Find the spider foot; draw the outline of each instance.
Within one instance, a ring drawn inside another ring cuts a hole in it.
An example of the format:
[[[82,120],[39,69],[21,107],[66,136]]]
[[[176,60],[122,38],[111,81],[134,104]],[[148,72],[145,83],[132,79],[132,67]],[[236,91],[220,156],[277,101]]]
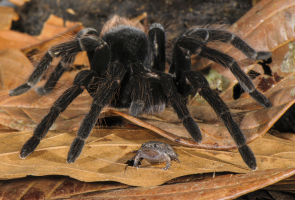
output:
[[[253,152],[252,151],[248,146],[249,145],[244,145],[238,148],[239,152],[242,157],[244,161],[251,170],[254,171],[258,168],[257,167],[256,159]]]
[[[83,140],[79,138],[75,138],[73,142],[72,143],[72,144],[68,153],[67,159],[67,163],[74,163],[75,161],[79,156],[80,155],[85,144],[85,140]]]
[[[9,96],[17,96],[22,94],[26,92],[31,89],[31,87],[28,83],[24,83],[26,84],[21,85],[14,89],[9,91]]]
[[[130,112],[129,110],[130,115],[134,116],[135,117],[136,117],[140,114],[143,109],[145,104],[144,103],[143,101],[132,101],[131,105],[130,106]]]
[[[28,155],[32,153],[39,144],[40,143],[40,139],[35,136],[34,136],[30,138],[24,145],[21,150],[19,157],[23,159],[25,159]]]
[[[272,107],[272,105],[269,99],[263,95],[263,94],[256,90],[252,91],[254,92],[249,92],[249,95],[261,105],[266,108]]]
[[[201,143],[202,141],[202,136],[201,131],[199,127],[195,121],[194,121],[192,117],[187,117],[183,119],[183,124],[184,126],[188,131],[192,137],[197,143]]]
[[[10,91],[9,94],[11,96],[15,96],[20,95],[26,92],[35,86],[40,80],[53,59],[53,53],[50,52],[52,51],[48,51],[42,58],[40,62],[34,71],[31,75],[26,83]]]

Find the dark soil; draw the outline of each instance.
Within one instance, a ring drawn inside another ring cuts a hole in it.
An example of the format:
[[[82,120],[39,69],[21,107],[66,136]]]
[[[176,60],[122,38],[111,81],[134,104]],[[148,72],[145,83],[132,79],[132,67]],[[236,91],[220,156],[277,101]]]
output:
[[[20,15],[20,20],[13,25],[13,29],[33,35],[38,35],[42,29],[44,21],[48,18],[50,14],[54,14],[66,20],[82,22],[85,27],[92,27],[100,31],[104,23],[115,14],[129,18],[132,18],[140,15],[146,11],[148,15],[148,23],[159,22],[166,24],[178,25],[178,31],[184,31],[188,26],[213,24],[215,23],[232,24],[247,12],[251,7],[251,1],[239,0],[155,0],[70,0],[32,0],[16,10]],[[73,10],[74,14],[69,13],[69,9]]]

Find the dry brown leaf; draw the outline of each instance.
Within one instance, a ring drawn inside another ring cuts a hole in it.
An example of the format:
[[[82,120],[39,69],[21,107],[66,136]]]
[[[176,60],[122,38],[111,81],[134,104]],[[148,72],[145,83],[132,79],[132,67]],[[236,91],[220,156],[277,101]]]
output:
[[[66,177],[56,176],[51,177],[29,177],[25,178],[6,181],[1,181],[0,190],[0,197],[3,199],[35,199],[35,200],[63,199],[74,196],[80,194],[90,193],[95,191],[99,191],[119,189],[125,188],[130,186],[118,183],[98,183],[100,182],[92,183],[88,183],[82,182]]]
[[[66,177],[59,176],[43,177],[30,177],[5,181],[1,181],[0,190],[0,195],[2,198],[17,199],[33,199],[37,200],[50,199],[106,199],[104,198],[116,199],[120,198],[127,199],[137,198],[154,199],[173,199],[173,197],[180,199],[194,198],[215,199],[223,199],[234,198],[277,182],[275,185],[279,187],[287,182],[290,189],[290,180],[293,177],[287,178],[295,173],[294,169],[273,169],[240,175],[236,175],[230,174],[224,175],[216,173],[216,175],[211,173],[200,175],[187,176],[176,179],[172,182],[171,181],[166,185],[154,187],[134,188],[124,184],[109,182],[98,182],[88,183],[82,182]],[[283,179],[284,181],[276,182]],[[270,188],[274,190],[278,188]]]
[[[23,177],[27,175],[43,176],[46,175],[66,175],[84,181],[115,181],[131,185],[142,186],[150,186],[162,184],[171,179],[189,174],[228,171],[238,173],[250,172],[237,150],[229,151],[223,151],[200,149],[178,146],[174,146],[174,150],[179,156],[180,163],[174,162],[169,170],[161,170],[165,163],[151,165],[150,163],[144,161],[141,168],[128,167],[125,163],[136,155],[132,151],[138,150],[143,142],[155,140],[165,142],[171,145],[175,144],[164,138],[160,138],[156,133],[143,129],[95,129],[87,140],[81,155],[74,164],[70,164],[66,163],[66,157],[71,143],[75,137],[75,132],[49,132],[34,152],[24,160],[19,158],[19,152],[22,145],[32,134],[32,132],[13,132],[0,134],[0,140],[2,143],[0,151],[0,179],[7,179]],[[267,135],[249,144],[257,158],[258,170],[262,170],[280,168],[290,168],[295,167],[295,147],[293,142],[282,140],[271,135]]]
[[[0,7],[0,30],[10,30],[12,23],[12,21],[17,21],[19,18],[18,14],[15,12],[13,8],[9,7]]]
[[[265,188],[267,190],[273,190],[284,191],[288,192],[295,193],[295,177],[294,175],[290,177],[271,185]]]
[[[82,24],[79,22],[74,22],[66,21],[65,24],[63,19],[51,14],[47,20],[44,24],[43,28],[39,36],[36,36],[36,38],[42,41],[44,41],[50,39],[55,36],[68,31],[69,28],[76,27],[81,27],[82,29]]]
[[[151,187],[133,188],[115,191],[94,192],[89,194],[74,196],[77,198],[90,198],[110,200],[119,198],[121,200],[127,199],[130,200],[141,199],[150,200],[159,199],[164,200],[173,199],[177,200],[188,199],[216,200],[219,199],[232,199],[261,188],[288,177],[295,173],[295,169],[275,169],[273,170],[267,170],[259,172],[255,172],[246,174],[228,175],[221,176],[207,180],[196,181],[187,183],[181,183],[163,186]]]
[[[20,33],[15,31],[9,30],[0,30],[0,50],[2,50],[6,48],[15,48],[20,49],[30,47],[31,45],[35,45],[41,42],[35,38],[34,37],[24,33]]]

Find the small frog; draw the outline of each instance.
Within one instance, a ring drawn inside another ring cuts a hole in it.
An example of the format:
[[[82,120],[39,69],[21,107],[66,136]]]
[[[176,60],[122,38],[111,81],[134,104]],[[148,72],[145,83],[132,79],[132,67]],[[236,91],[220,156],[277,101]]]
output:
[[[135,167],[139,168],[138,163],[141,158],[145,159],[149,162],[162,162],[166,161],[166,167],[161,169],[165,170],[169,170],[171,164],[171,160],[175,160],[179,162],[180,164],[180,162],[177,157],[179,156],[176,154],[171,146],[165,143],[156,141],[148,141],[150,142],[143,143],[141,147],[137,152],[136,156],[134,158],[134,162],[133,167]]]

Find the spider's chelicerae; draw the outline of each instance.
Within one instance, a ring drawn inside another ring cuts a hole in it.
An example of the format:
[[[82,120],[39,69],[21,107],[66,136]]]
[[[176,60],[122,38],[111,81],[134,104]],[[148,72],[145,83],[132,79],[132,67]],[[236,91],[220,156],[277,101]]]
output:
[[[224,123],[235,142],[242,157],[246,164],[254,171],[257,167],[255,156],[246,143],[246,138],[232,116],[228,107],[215,92],[211,90],[207,81],[201,73],[191,70],[191,54],[195,54],[221,64],[224,68],[229,68],[235,76],[244,90],[249,93],[251,97],[264,107],[272,107],[270,101],[257,90],[250,79],[231,56],[211,48],[206,45],[209,41],[219,41],[232,44],[234,46],[249,58],[259,60],[271,57],[271,52],[257,52],[237,36],[224,30],[205,28],[190,28],[174,44],[172,62],[168,73],[165,73],[165,30],[161,24],[155,23],[151,25],[147,35],[140,23],[135,23],[120,17],[115,16],[106,23],[100,34],[94,28],[87,28],[80,31],[74,39],[51,47],[41,59],[36,68],[26,83],[10,91],[9,96],[21,95],[35,86],[39,81],[54,58],[61,57],[61,60],[43,87],[36,90],[39,94],[48,94],[65,70],[66,66],[78,52],[86,51],[91,65],[90,70],[84,70],[78,73],[72,86],[65,91],[55,102],[50,111],[43,119],[35,130],[33,135],[24,145],[20,153],[20,158],[26,158],[38,145],[47,133],[59,114],[65,110],[72,101],[86,89],[93,98],[90,110],[83,120],[68,153],[67,162],[72,163],[77,159],[81,152],[86,140],[96,123],[103,108],[109,106],[116,108],[129,108],[130,115],[137,116],[143,113],[161,112],[167,104],[172,106],[185,127],[196,142],[200,143],[202,139],[201,132],[197,124],[191,116],[186,105],[186,99],[193,89],[198,92],[211,106]]]

